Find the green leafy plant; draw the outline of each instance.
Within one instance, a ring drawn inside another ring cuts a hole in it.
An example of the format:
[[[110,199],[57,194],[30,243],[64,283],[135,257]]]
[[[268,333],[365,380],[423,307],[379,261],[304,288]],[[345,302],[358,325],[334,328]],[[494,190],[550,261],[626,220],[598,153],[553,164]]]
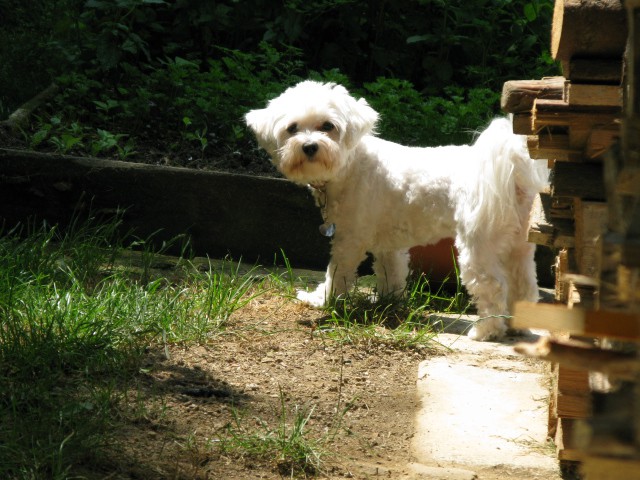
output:
[[[53,145],[58,152],[65,154],[69,152],[75,148],[79,148],[83,146],[84,133],[82,128],[78,123],[74,122],[69,125],[62,128],[58,131],[50,132],[51,134],[48,142]]]
[[[114,134],[105,130],[97,129],[97,138],[92,139],[91,144],[91,154],[95,156],[100,155],[98,154],[116,150],[118,158],[125,160],[136,153],[133,145],[133,141],[130,139],[125,142],[122,141],[129,136],[124,134]]]
[[[193,131],[188,131],[184,133],[185,138],[190,141],[196,141],[200,148],[203,157],[206,149],[208,145],[207,132],[207,128],[206,126],[201,129],[196,129]],[[192,125],[192,123],[189,117],[183,117],[183,122],[186,128]]]
[[[467,90],[461,87],[448,87],[442,97],[425,97],[418,92],[411,83],[405,80],[378,78],[375,82],[365,83],[362,94],[377,111],[381,112],[379,130],[382,137],[409,145],[430,146],[454,143],[468,143],[474,132],[486,125],[497,112],[499,101],[499,94],[486,89],[473,89]]]
[[[0,7],[8,16],[8,28],[0,32],[0,45],[4,45],[8,66],[0,75],[0,108],[10,111],[9,100],[26,97],[22,92],[31,87],[31,95],[53,79],[60,87],[60,94],[36,113],[41,117],[24,132],[27,146],[67,153],[86,154],[136,160],[158,150],[182,165],[214,165],[220,157],[245,164],[258,157],[266,161],[242,123],[243,114],[281,93],[289,85],[308,77],[346,84],[353,91],[366,97],[381,114],[380,133],[388,139],[411,145],[429,145],[464,142],[498,112],[498,97],[504,80],[516,78],[537,78],[557,72],[548,52],[548,37],[553,4],[551,0],[412,0],[405,2],[335,0],[307,3],[296,1],[276,3],[265,0],[203,2],[198,1],[120,0],[116,2],[64,0],[55,7],[37,0],[39,8],[27,9],[15,0],[5,0]],[[25,57],[34,68],[24,71]]]

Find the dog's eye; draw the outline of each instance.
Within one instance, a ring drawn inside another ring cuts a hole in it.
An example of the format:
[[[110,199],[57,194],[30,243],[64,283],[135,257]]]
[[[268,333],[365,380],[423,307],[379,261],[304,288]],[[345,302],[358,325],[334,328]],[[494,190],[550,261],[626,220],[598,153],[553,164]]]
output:
[[[321,126],[320,130],[321,129],[323,131],[328,132],[332,131],[335,127],[331,122],[324,122]]]
[[[287,128],[287,132],[290,134],[295,134],[298,130],[298,128],[297,123],[293,123]]]

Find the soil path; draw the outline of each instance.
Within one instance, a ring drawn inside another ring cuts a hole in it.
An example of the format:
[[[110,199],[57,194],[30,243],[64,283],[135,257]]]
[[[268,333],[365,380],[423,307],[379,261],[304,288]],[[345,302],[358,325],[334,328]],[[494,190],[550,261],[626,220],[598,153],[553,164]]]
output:
[[[264,455],[242,449],[220,448],[231,440],[273,436],[282,431],[289,433],[298,416],[308,417],[303,436],[317,445],[313,449],[324,457],[322,469],[314,476],[319,479],[480,480],[559,480],[553,449],[546,442],[548,377],[543,365],[518,357],[509,343],[481,343],[469,341],[463,333],[475,318],[438,316],[444,332],[422,347],[403,348],[387,338],[384,327],[375,327],[366,335],[352,335],[347,328],[338,340],[327,327],[326,312],[311,309],[276,291],[256,298],[232,318],[223,332],[200,345],[161,345],[150,349],[134,388],[123,393],[123,417],[113,439],[113,447],[89,468],[76,473],[92,479],[222,479],[226,480],[308,478],[304,472],[293,472],[286,458],[269,451]],[[296,271],[292,273],[313,283],[323,276],[316,272]]]

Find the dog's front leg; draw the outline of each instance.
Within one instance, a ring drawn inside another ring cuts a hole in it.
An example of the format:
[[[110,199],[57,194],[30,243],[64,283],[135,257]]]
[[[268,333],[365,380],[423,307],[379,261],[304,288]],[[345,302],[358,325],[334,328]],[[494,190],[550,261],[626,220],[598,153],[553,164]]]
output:
[[[318,285],[316,289],[311,292],[301,290],[297,292],[297,298],[301,301],[316,307],[324,306],[333,297],[337,297],[347,292],[354,283],[358,266],[366,256],[366,251],[342,244],[338,239],[334,239],[334,243],[332,248],[331,257],[326,273],[324,282]]]

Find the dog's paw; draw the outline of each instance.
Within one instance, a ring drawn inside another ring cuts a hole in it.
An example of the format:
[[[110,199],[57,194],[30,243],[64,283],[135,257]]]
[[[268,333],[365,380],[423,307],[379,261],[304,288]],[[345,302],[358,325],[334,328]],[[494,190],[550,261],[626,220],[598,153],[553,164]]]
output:
[[[298,300],[309,305],[317,308],[325,306],[326,296],[323,288],[318,287],[315,291],[309,292],[301,290],[298,290],[296,296]]]
[[[499,340],[503,338],[507,331],[507,327],[506,320],[502,317],[485,317],[487,318],[482,318],[477,321],[468,333],[468,337],[474,340],[479,341]]]

